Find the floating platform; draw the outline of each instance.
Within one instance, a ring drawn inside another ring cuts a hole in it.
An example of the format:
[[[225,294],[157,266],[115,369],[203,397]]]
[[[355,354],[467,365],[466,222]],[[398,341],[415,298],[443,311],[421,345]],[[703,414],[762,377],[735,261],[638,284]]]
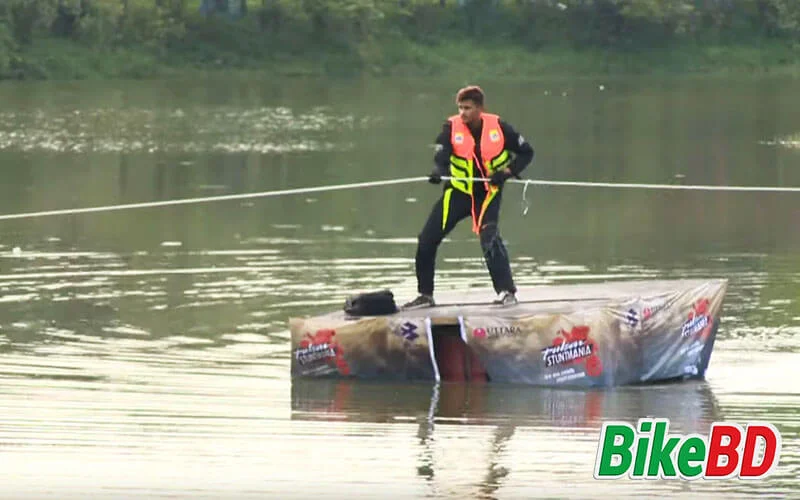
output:
[[[436,294],[437,306],[373,317],[351,317],[342,311],[314,317],[290,319],[293,377],[349,377],[369,379],[515,383],[548,386],[602,387],[703,378],[709,364],[728,280],[662,280],[526,287],[516,293],[521,303],[509,307],[493,306],[494,291],[488,290]]]

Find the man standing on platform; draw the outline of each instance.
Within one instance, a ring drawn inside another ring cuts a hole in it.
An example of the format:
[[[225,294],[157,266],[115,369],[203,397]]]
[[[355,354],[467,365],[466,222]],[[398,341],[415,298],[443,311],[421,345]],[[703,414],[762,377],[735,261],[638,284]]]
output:
[[[404,310],[433,306],[435,260],[438,247],[447,234],[464,218],[471,215],[473,232],[478,235],[485,260],[495,291],[500,297],[493,303],[506,306],[518,303],[507,251],[500,235],[498,226],[503,183],[509,178],[518,176],[533,159],[534,151],[530,144],[512,127],[497,116],[484,112],[484,93],[478,85],[460,89],[455,98],[459,113],[446,121],[436,141],[435,166],[428,179],[432,184],[442,183],[442,177],[448,175],[452,178],[445,184],[442,196],[435,204],[419,236],[415,260],[419,296],[403,306]]]

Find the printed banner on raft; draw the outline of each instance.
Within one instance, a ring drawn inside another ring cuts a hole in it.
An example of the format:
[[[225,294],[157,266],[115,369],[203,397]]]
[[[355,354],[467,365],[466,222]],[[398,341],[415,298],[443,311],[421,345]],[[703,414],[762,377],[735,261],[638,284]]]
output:
[[[633,479],[673,479],[692,480],[700,478],[709,479],[762,479],[771,474],[778,465],[782,442],[781,434],[773,424],[762,422],[752,422],[742,426],[736,423],[726,422],[713,422],[708,436],[697,434],[674,434],[669,432],[670,420],[665,418],[642,418],[635,427],[628,422],[612,421],[604,422],[599,438],[594,473],[595,479],[615,479],[626,477]]]
[[[587,314],[543,314],[512,320],[488,317],[472,317],[464,319],[465,340],[481,359],[493,380],[521,381],[550,385],[575,384],[589,385],[602,378],[607,368],[602,357],[604,351],[612,352],[619,342],[612,330],[613,319],[599,310],[594,310]]]

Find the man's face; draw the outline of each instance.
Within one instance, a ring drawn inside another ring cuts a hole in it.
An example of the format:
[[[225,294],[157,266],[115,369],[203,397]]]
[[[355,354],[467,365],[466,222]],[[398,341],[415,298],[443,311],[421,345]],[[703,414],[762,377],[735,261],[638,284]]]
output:
[[[463,123],[469,126],[476,125],[480,122],[480,116],[482,111],[482,107],[477,105],[471,100],[463,100],[458,103],[459,114]]]

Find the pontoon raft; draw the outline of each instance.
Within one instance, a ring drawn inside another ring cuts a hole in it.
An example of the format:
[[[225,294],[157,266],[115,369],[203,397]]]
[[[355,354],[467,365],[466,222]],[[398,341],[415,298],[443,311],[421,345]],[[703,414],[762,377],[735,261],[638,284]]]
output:
[[[519,305],[508,307],[492,306],[492,290],[437,294],[437,307],[371,317],[349,317],[342,311],[315,317],[290,319],[292,357],[291,368],[293,377],[351,377],[368,379],[495,382],[556,386],[603,387],[704,377],[711,356],[728,280],[661,280],[537,286],[518,290]]]

